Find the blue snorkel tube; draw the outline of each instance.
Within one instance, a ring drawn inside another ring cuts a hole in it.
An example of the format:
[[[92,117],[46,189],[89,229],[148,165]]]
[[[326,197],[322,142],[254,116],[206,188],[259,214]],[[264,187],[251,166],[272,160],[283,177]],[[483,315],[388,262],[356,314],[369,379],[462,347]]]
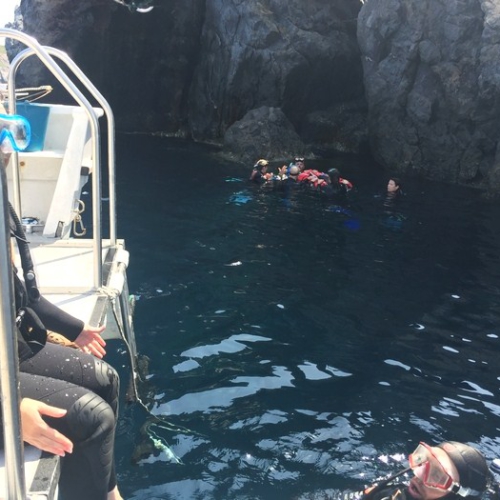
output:
[[[31,140],[31,127],[29,122],[23,116],[17,115],[0,114],[0,150],[5,153],[24,151],[29,145]]]
[[[0,151],[7,154],[13,151],[23,151],[29,146],[31,139],[31,130],[30,123],[23,116],[15,115],[0,114]],[[9,207],[11,223],[11,231],[17,242],[28,296],[31,302],[38,301],[40,296],[36,281],[34,267],[25,233],[20,220],[10,202]]]

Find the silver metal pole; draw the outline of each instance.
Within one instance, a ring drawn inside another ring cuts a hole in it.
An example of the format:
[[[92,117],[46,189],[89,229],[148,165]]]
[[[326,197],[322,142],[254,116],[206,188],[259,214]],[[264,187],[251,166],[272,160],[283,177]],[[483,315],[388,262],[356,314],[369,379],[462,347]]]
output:
[[[0,227],[0,373],[1,403],[3,421],[5,456],[5,464],[7,476],[7,486],[6,499],[25,499],[24,449],[21,431],[19,409],[18,365],[17,344],[15,340],[15,309],[13,289],[12,258],[9,234],[7,185],[5,170],[2,159],[0,157],[0,218],[1,222]]]
[[[32,37],[18,31],[2,27],[0,31],[0,37],[12,38],[23,43],[34,51],[39,58],[68,92],[85,110],[89,119],[92,136],[92,155],[94,166],[92,177],[92,187],[93,199],[101,200],[101,177],[100,168],[101,164],[99,147],[100,141],[99,125],[93,109],[90,103],[43,47]],[[102,287],[102,248],[101,225],[101,206],[99,202],[98,205],[93,207],[93,224],[94,236],[93,241],[94,263],[94,285],[97,289]],[[8,77],[9,109],[9,113],[15,113],[15,71],[20,61],[16,56],[12,62]],[[19,169],[13,169],[13,182],[16,190],[16,183],[20,184],[18,175],[14,171]]]
[[[116,189],[115,166],[116,162],[115,149],[115,124],[113,112],[109,104],[99,91],[78,66],[66,53],[58,49],[52,47],[44,46],[44,49],[52,56],[54,56],[63,61],[74,73],[96,100],[104,111],[107,121],[108,160],[109,198],[109,214],[110,242],[112,246],[116,245],[117,232],[116,227]],[[18,58],[20,62],[36,53],[31,49],[28,48],[16,55],[16,61]],[[93,201],[95,206],[96,200]]]

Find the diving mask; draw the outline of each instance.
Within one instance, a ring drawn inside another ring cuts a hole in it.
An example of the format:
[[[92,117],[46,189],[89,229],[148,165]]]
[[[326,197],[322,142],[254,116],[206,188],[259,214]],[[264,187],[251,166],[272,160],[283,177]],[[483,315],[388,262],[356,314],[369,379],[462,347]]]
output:
[[[17,115],[0,114],[0,151],[4,153],[9,153],[13,151],[24,151],[28,146],[31,139],[31,128],[29,122],[23,116]]]
[[[433,452],[430,446],[421,442],[415,450],[409,457],[410,466],[416,477],[418,477],[426,487],[443,491],[452,491],[457,485]]]

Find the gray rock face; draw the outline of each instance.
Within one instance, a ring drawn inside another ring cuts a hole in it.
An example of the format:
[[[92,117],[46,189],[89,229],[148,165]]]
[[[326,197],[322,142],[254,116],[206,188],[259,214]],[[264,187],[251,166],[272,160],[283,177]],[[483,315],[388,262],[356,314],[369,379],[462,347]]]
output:
[[[190,121],[194,137],[208,137],[217,140],[228,126],[240,119],[250,110],[261,106],[280,107],[301,136],[303,120],[308,113],[363,95],[360,60],[355,34],[356,17],[360,5],[358,1],[296,0],[271,0],[256,2],[236,0],[212,0],[206,4],[206,15],[201,38],[199,63],[194,74],[190,95]]]
[[[329,156],[340,152],[345,153],[370,155],[370,150],[367,123],[367,110],[365,98],[341,103],[325,110],[318,111],[308,114],[304,122],[302,138],[306,143],[310,144],[316,154],[323,156]]]
[[[369,129],[372,151],[381,163],[395,170],[418,173],[433,178],[454,182],[475,184],[498,190],[499,169],[500,105],[500,3],[490,0],[366,0],[358,18],[358,39],[362,55],[366,96],[369,108]]]
[[[363,152],[368,142],[377,161],[394,171],[479,186],[500,193],[500,3],[496,0],[365,0],[362,8],[359,0],[155,0],[156,7],[148,14],[134,13],[110,0],[21,0],[25,31],[44,43],[67,51],[101,90],[114,108],[120,130],[165,133],[226,146],[228,154],[246,160],[249,148],[236,131],[251,127],[265,116],[272,121],[266,134],[273,138],[272,123],[281,123],[286,134],[293,127],[305,149],[330,153],[334,151]],[[268,157],[279,156],[286,148],[262,134],[255,149],[269,148]],[[22,68],[25,75],[36,76],[39,84],[47,84],[47,75],[31,62]],[[253,109],[263,116],[255,118]]]
[[[307,133],[311,142],[315,139],[304,127],[307,115],[363,96],[362,69],[356,37],[356,19],[361,5],[359,0],[264,0],[258,1],[224,0],[156,0],[156,7],[148,14],[132,12],[110,0],[21,0],[25,31],[37,37],[42,43],[55,46],[69,53],[102,91],[113,107],[120,129],[179,135],[213,143],[222,143],[226,130],[251,110],[263,106],[280,108],[300,135]],[[46,83],[47,76],[40,72],[39,81]],[[41,70],[30,69],[31,76]]]
[[[189,89],[196,64],[204,13],[205,0],[167,0],[147,14],[133,12],[111,0],[55,0],[41,2],[34,0],[22,0],[21,6],[24,22],[24,30],[38,39],[42,44],[54,46],[68,53],[101,91],[113,108],[118,126],[121,130],[151,132],[160,132],[172,135],[189,135],[189,125],[187,121]],[[36,75],[38,82],[47,82],[47,73],[38,66],[30,69],[30,76]]]
[[[248,113],[241,119],[229,127],[225,134],[223,151],[226,156],[237,159],[246,163],[253,164],[260,158],[287,161],[297,155],[304,155],[306,148],[294,128],[280,108],[261,107]]]

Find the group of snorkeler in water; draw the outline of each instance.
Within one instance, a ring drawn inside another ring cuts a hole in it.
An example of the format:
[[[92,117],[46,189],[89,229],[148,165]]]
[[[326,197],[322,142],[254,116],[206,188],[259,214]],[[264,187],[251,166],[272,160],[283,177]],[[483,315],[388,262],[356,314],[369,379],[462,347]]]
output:
[[[259,159],[253,167],[249,180],[258,184],[266,184],[281,185],[287,188],[295,186],[307,186],[329,196],[341,195],[345,195],[354,189],[353,183],[346,179],[340,176],[340,171],[336,168],[330,168],[326,173],[315,169],[307,169],[305,165],[305,159],[302,157],[297,157],[288,165],[284,165],[278,168],[276,173],[269,172],[269,161],[265,159]],[[384,202],[384,206],[389,209],[393,206],[395,201],[402,195],[402,188],[400,179],[396,177],[391,177],[388,182],[387,187],[387,194]]]
[[[341,177],[338,169],[334,168],[329,169],[328,172],[322,172],[315,169],[306,169],[305,164],[305,159],[301,157],[297,157],[288,165],[284,165],[278,168],[277,173],[268,172],[269,162],[265,159],[259,159],[254,166],[250,176],[251,181],[259,184],[270,183],[283,183],[283,185],[297,184],[304,185],[329,194],[346,193],[353,189],[353,184],[349,181]]]

